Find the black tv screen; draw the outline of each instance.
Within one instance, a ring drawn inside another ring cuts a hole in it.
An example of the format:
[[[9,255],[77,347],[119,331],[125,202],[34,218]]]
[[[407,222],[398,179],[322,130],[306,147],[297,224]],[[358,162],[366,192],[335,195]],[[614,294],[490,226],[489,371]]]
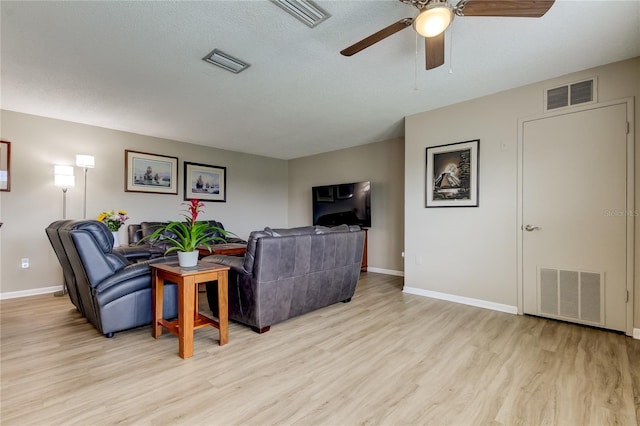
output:
[[[368,228],[371,227],[371,200],[370,181],[350,183],[312,187],[313,225],[331,226],[335,226],[343,224],[352,225],[357,225]]]

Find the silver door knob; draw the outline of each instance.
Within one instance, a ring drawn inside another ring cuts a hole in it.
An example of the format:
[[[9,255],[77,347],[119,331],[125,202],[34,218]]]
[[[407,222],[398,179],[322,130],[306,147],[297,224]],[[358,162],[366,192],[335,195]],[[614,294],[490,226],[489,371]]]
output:
[[[538,226],[535,226],[527,224],[527,225],[524,226],[524,230],[528,231],[529,232],[540,229]]]

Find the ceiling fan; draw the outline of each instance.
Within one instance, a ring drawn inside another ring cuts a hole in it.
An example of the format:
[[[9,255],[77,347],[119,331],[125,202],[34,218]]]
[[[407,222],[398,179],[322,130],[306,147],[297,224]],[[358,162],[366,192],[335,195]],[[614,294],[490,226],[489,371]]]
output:
[[[455,16],[514,17],[524,17],[537,18],[542,16],[551,8],[555,0],[460,0],[455,6],[448,0],[398,0],[403,3],[415,6],[420,12],[415,18],[406,18],[394,23],[346,48],[339,53],[345,56],[351,56],[409,26],[413,26],[416,32],[425,38],[426,69],[430,70],[444,64],[444,33]]]

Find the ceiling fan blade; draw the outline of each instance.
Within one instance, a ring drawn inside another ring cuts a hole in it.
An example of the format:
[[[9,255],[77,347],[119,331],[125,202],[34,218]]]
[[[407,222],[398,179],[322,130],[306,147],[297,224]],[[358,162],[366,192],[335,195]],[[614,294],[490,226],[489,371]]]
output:
[[[458,4],[457,10],[464,16],[512,17],[530,17],[534,18],[543,16],[553,5],[555,0],[471,0],[463,1]]]
[[[344,56],[351,56],[380,41],[411,25],[413,21],[413,18],[405,18],[393,24],[350,46],[340,52]]]
[[[425,40],[426,69],[429,70],[438,67],[444,63],[445,59],[445,49],[444,47],[445,43],[445,39],[444,32],[434,37],[426,37]]]

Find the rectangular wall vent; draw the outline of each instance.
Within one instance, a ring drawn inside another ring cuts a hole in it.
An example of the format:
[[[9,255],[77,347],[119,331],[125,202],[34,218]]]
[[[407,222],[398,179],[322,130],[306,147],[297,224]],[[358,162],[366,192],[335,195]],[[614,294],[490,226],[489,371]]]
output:
[[[538,311],[540,315],[581,323],[604,325],[604,273],[565,270],[545,268],[538,268]]]
[[[549,111],[565,107],[588,103],[592,103],[597,101],[596,96],[596,78],[572,83],[561,86],[548,89],[545,90],[545,111]]]

